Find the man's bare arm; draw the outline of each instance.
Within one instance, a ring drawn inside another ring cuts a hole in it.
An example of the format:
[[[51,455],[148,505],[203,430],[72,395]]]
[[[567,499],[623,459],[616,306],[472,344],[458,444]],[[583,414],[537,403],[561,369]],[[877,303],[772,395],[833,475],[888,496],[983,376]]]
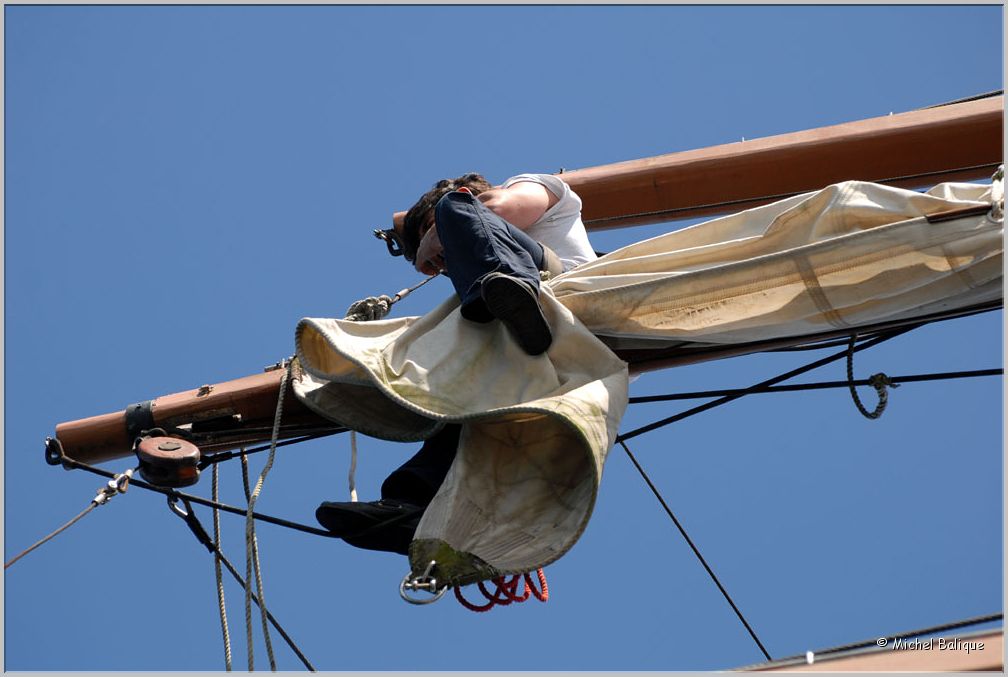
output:
[[[525,230],[537,221],[559,201],[558,197],[541,184],[529,181],[522,181],[505,188],[493,188],[478,195],[477,199],[484,203],[489,209],[516,227]]]

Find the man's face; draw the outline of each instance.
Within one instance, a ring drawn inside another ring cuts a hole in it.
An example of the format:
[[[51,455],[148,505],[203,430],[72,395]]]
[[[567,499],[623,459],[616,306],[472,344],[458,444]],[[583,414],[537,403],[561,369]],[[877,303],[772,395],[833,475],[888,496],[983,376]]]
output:
[[[421,240],[426,234],[435,224],[434,216],[434,212],[432,209],[424,221],[419,230],[419,236]]]

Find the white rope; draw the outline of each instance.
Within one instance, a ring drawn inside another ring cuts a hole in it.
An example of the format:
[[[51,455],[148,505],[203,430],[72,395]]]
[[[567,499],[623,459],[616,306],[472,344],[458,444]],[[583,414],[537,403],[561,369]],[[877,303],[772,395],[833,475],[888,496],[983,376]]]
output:
[[[358,502],[355,480],[355,475],[358,455],[357,444],[356,431],[350,430],[351,456],[348,478],[350,497],[351,502]]]
[[[225,601],[222,573],[220,549],[221,540],[220,535],[220,510],[214,506],[213,513],[213,520],[215,555],[214,559],[219,610],[224,646],[226,671],[232,671],[232,655]],[[212,470],[212,500],[216,505],[218,501],[218,464],[214,463]]]
[[[253,513],[254,507],[261,491],[266,477],[274,462],[286,388],[292,369],[292,360],[288,360],[283,374],[281,378],[277,405],[272,432],[270,451],[265,465],[260,474],[254,489],[249,496],[246,518],[246,575],[245,598],[246,626],[248,638],[248,669],[253,672],[254,666],[251,621],[251,585],[253,561],[255,565],[255,576],[265,642],[272,671],[277,671],[268,626],[268,620],[258,558],[258,550]]]

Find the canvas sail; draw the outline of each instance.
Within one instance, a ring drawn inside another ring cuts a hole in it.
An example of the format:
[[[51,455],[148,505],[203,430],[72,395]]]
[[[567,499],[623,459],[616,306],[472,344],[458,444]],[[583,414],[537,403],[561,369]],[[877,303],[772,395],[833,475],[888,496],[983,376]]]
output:
[[[377,437],[394,440],[423,439],[449,421],[464,426],[457,460],[419,526],[409,555],[413,572],[423,571],[432,558],[438,579],[453,586],[545,566],[569,551],[584,530],[596,499],[606,454],[613,443],[627,399],[628,369],[610,347],[742,343],[777,337],[811,335],[826,329],[854,330],[862,326],[1000,299],[1003,295],[1003,181],[985,185],[945,183],[923,193],[854,180],[683,229],[623,248],[543,284],[543,305],[556,337],[548,353],[532,358],[515,346],[499,322],[480,326],[460,318],[454,297],[424,316],[362,323],[323,318],[302,320],[295,333],[301,373],[294,390],[305,404],[326,418]]]

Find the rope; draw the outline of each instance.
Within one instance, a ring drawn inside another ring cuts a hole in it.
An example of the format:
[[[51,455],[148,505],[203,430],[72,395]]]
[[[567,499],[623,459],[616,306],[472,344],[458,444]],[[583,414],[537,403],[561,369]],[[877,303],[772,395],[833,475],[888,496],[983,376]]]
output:
[[[216,546],[204,529],[195,514],[190,503],[184,499],[182,499],[186,509],[182,511],[174,503],[175,496],[169,496],[169,504],[173,512],[182,518],[201,544],[210,552],[220,556],[222,562],[232,576],[244,590],[248,589],[246,582],[227,558]],[[313,672],[315,669],[275,618],[269,611],[265,609],[259,597],[253,594],[252,599],[264,612],[271,623],[306,667]]]
[[[357,502],[358,499],[355,482],[355,477],[358,455],[356,431],[351,430],[350,434],[351,448],[351,456],[350,465],[348,473],[348,482],[351,502]]]
[[[253,513],[254,506],[261,492],[266,477],[274,462],[286,387],[291,374],[293,361],[288,359],[284,373],[281,379],[271,439],[271,448],[265,466],[261,472],[254,488],[248,498],[248,506],[246,514],[246,580],[250,581],[252,577],[253,562],[255,566],[255,575],[258,595],[261,601],[260,607],[265,641],[272,672],[277,670],[268,628],[261,574],[258,559],[258,552]],[[253,646],[251,624],[251,589],[246,585],[246,626],[248,638],[248,671],[254,671]]]
[[[633,430],[618,436],[615,442],[621,442],[722,405],[764,388],[771,386],[845,357],[851,352],[857,352],[868,348],[912,330],[922,325],[914,324],[879,336],[860,345],[834,354],[807,364],[803,366],[756,384],[733,395],[728,395],[677,414]]]
[[[875,388],[878,396],[878,402],[875,409],[869,412],[863,404],[858,395],[855,387],[853,375],[853,350],[857,334],[850,336],[846,361],[847,381],[848,387],[854,402],[859,412],[868,419],[878,419],[882,414],[887,406],[888,398],[886,386],[898,387],[900,386],[883,373],[874,374],[868,380],[868,384]]]
[[[212,512],[213,518],[214,544],[214,562],[217,593],[224,648],[226,672],[232,671],[232,655],[223,584],[220,548],[221,541],[220,536],[220,511],[215,507]],[[218,483],[219,467],[215,464],[212,469],[212,496],[215,503],[218,498]]]
[[[515,575],[508,581],[505,575],[492,579],[496,587],[495,592],[489,593],[482,580],[477,583],[478,588],[489,603],[482,605],[477,605],[468,601],[463,595],[459,586],[454,587],[455,598],[466,608],[475,612],[485,612],[496,606],[505,606],[526,601],[531,596],[544,603],[548,601],[549,597],[548,587],[543,569],[539,568],[537,572],[539,583],[538,590],[532,581],[529,573]],[[518,583],[522,583],[522,592],[518,592]]]
[[[771,386],[753,390],[741,389],[731,389],[699,391],[658,395],[640,396],[628,398],[628,403],[635,404],[679,400],[697,399],[740,394],[767,394],[816,390],[835,388],[848,388],[851,382],[846,380]],[[981,370],[908,375],[888,378],[893,386],[904,383],[957,379],[987,376],[1003,375],[1004,369],[985,369]],[[853,380],[854,385],[873,385],[870,379]]]
[[[71,527],[98,506],[106,504],[111,498],[120,493],[126,493],[134,470],[130,469],[123,473],[117,474],[107,474],[111,479],[102,487],[98,491],[95,497],[87,507],[72,519],[51,533],[41,539],[5,563],[4,568],[5,570],[31,552],[40,547]],[[61,455],[62,450],[60,446]]]
[[[772,660],[765,647],[726,590],[683,527],[628,447],[624,442],[620,441],[621,445],[634,465],[658,500],[702,565],[716,585],[752,638],[768,661]]]

